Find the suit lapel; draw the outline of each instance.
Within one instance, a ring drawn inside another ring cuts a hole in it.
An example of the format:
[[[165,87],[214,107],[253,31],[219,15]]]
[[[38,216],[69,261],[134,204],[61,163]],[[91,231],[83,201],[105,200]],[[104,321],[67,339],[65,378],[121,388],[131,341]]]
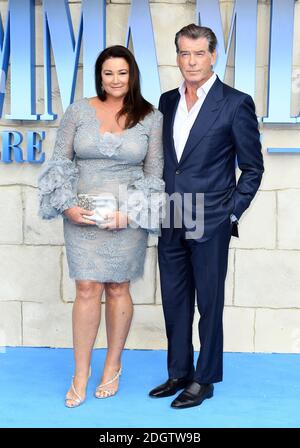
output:
[[[204,101],[193,125],[191,129],[185,146],[181,157],[179,163],[180,165],[188,157],[193,150],[200,142],[205,135],[213,124],[217,118],[221,109],[225,103],[226,100],[223,95],[223,83],[217,78],[215,82],[209,91]]]
[[[180,97],[178,90],[175,93],[174,91],[172,95],[168,100],[168,108],[164,115],[164,127],[166,135],[166,141],[167,145],[166,146],[167,148],[171,148],[172,155],[177,166],[178,162],[174,143],[173,134],[173,128],[175,116]]]

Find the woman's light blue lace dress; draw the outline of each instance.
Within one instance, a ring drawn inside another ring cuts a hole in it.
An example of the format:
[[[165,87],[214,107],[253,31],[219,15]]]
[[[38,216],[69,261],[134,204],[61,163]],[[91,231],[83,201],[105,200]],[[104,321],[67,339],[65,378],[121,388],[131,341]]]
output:
[[[100,133],[100,124],[95,108],[91,105],[86,97],[69,104],[62,118],[57,134],[53,156],[44,165],[38,179],[39,195],[39,216],[44,219],[51,219],[61,215],[63,220],[65,243],[70,277],[79,280],[92,280],[102,282],[120,282],[134,280],[143,275],[148,233],[159,234],[160,215],[163,207],[164,183],[162,179],[163,165],[162,132],[162,114],[157,110],[149,114],[135,126],[118,134]],[[91,209],[87,201],[82,202],[81,194],[98,195],[103,193],[113,194],[117,198],[119,210],[127,211],[132,223],[137,224],[120,230],[105,230],[97,226],[72,224],[61,212],[75,205]],[[127,202],[122,202],[119,197],[120,186],[128,190]],[[137,202],[134,197],[137,192],[142,193]]]

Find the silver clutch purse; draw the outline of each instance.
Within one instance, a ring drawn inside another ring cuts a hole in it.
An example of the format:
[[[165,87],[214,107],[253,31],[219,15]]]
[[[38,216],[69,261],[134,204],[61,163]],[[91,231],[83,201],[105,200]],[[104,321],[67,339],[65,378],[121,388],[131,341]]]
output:
[[[118,203],[116,197],[112,193],[106,192],[96,194],[78,194],[78,205],[83,208],[94,211],[94,215],[84,215],[82,216],[97,223],[97,224],[101,224],[105,223],[105,217],[108,213],[112,213],[118,211]]]

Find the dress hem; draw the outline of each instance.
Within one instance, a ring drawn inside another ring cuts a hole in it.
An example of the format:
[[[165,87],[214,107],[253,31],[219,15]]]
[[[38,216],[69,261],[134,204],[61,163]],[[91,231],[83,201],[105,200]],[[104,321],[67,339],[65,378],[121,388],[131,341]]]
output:
[[[103,279],[88,277],[88,278],[80,276],[76,276],[72,277],[70,276],[68,277],[72,280],[81,280],[98,282],[103,283],[119,283],[130,282],[135,281],[141,278],[142,278],[143,274],[132,277],[132,278],[129,279],[128,278],[126,279],[106,279],[108,278]]]

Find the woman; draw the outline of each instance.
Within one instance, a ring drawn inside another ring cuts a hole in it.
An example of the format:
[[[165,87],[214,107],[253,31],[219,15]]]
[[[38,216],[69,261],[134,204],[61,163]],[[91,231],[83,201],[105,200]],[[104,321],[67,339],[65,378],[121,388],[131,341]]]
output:
[[[70,277],[76,280],[76,295],[72,313],[75,371],[71,386],[66,395],[65,403],[68,408],[80,405],[85,400],[85,392],[90,370],[91,354],[100,323],[101,299],[104,289],[106,296],[105,311],[108,347],[101,381],[95,392],[97,398],[111,397],[117,392],[121,366],[121,357],[132,319],[133,305],[129,290],[130,281],[143,276],[148,233],[158,233],[163,194],[164,184],[162,180],[163,158],[161,138],[162,128],[162,114],[143,98],[140,91],[139,69],[131,52],[123,46],[114,46],[106,49],[98,56],[95,66],[95,80],[97,96],[78,100],[69,105],[62,118],[51,160],[47,162],[39,177],[40,216],[44,219],[50,219],[61,214],[63,218],[65,243]],[[128,197],[121,197],[125,189]]]

